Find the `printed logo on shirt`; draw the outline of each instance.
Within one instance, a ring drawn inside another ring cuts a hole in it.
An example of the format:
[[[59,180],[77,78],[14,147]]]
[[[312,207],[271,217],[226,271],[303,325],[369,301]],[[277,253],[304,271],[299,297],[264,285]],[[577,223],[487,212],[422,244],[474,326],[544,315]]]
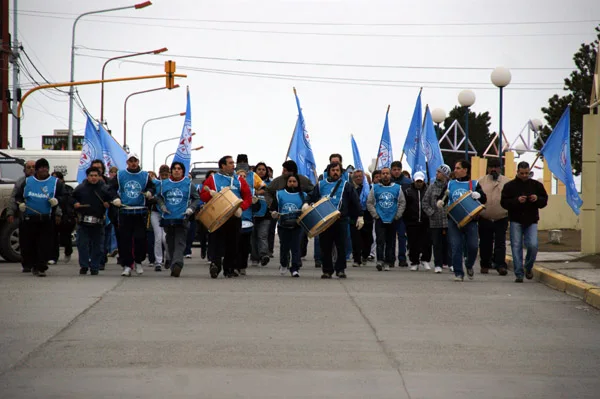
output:
[[[133,199],[137,198],[140,194],[142,190],[142,187],[137,181],[131,180],[124,184],[124,190],[126,194],[127,197]]]
[[[174,189],[169,191],[167,194],[166,200],[169,205],[177,205],[181,203],[183,199],[183,193],[180,189],[176,188]]]
[[[458,200],[461,196],[468,192],[468,190],[461,188],[459,188],[455,190],[454,191],[452,194],[452,202],[454,202]]]
[[[384,209],[391,208],[394,204],[394,197],[391,193],[387,192],[383,192],[378,196],[378,201],[382,208],[386,208]]]
[[[296,212],[298,211],[298,207],[293,203],[287,203],[283,205],[282,210],[283,212],[281,213],[289,213]]]

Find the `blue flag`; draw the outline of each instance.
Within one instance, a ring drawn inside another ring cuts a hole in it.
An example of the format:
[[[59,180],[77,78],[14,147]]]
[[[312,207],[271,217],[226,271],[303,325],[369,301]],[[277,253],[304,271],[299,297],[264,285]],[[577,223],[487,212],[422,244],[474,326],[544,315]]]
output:
[[[362,190],[360,194],[360,200],[362,208],[366,210],[366,203],[369,193],[370,189],[369,185],[363,165],[361,159],[359,151],[355,140],[353,136],[351,136],[351,142],[354,161],[355,170],[359,170],[363,171],[363,183]]]
[[[425,115],[424,130],[422,137],[421,144],[426,158],[430,182],[435,180],[438,167],[444,163],[442,153],[440,149],[438,140],[431,114],[428,106],[426,108]]]
[[[77,179],[78,183],[82,183],[86,178],[86,170],[90,167],[93,160],[98,159],[102,159],[102,144],[94,123],[89,114],[86,114],[87,120],[84,137],[77,175]]]
[[[310,143],[308,134],[305,128],[305,122],[297,94],[294,91],[298,113],[298,117],[288,155],[288,157],[296,163],[298,167],[298,174],[308,177],[313,184],[316,184],[316,164]]]
[[[426,173],[426,158],[423,152],[422,142],[422,123],[423,119],[422,115],[421,96],[421,92],[419,92],[410,126],[407,135],[403,150],[406,156],[407,162],[411,169],[413,174],[419,171]]]
[[[389,128],[388,116],[389,112],[389,105],[386,114],[380,144],[377,156],[376,170],[380,170],[384,167],[390,168],[393,159],[391,139]]]
[[[187,99],[186,112],[185,119],[181,135],[177,149],[174,157],[173,162],[181,162],[185,166],[185,170],[186,174],[190,172],[191,158],[192,127],[191,120],[191,114],[190,93],[188,87],[187,94]]]
[[[572,170],[570,140],[570,107],[568,106],[540,152],[546,161],[551,172],[566,186],[567,202],[577,216],[580,214],[580,208],[583,203],[575,185]]]
[[[127,155],[125,151],[111,135],[107,132],[101,123],[99,126],[99,134],[102,147],[102,154],[107,173],[111,167],[116,166],[120,170],[128,168],[126,163]]]

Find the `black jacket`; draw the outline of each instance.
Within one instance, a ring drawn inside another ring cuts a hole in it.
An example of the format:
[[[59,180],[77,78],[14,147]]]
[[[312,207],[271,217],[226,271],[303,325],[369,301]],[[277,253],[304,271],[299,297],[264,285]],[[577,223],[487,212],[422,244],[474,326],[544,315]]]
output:
[[[94,185],[85,180],[77,186],[73,192],[73,198],[75,202],[84,205],[90,205],[87,207],[82,207],[76,210],[76,212],[82,215],[89,215],[101,218],[105,215],[106,209],[104,206],[104,202],[109,202],[113,200],[114,196],[110,194],[107,186],[101,179]]]
[[[425,183],[421,189],[416,189],[415,183],[412,183],[403,189],[406,202],[405,210],[402,217],[406,225],[428,225],[429,221],[428,217],[423,210],[422,203],[427,187]]]
[[[509,220],[525,225],[530,225],[536,223],[539,219],[539,209],[544,208],[547,204],[548,200],[548,196],[543,184],[536,180],[530,179],[523,181],[517,177],[506,184],[502,190],[501,199],[501,206],[508,211]],[[536,202],[531,202],[528,198],[525,203],[520,203],[518,199],[521,196],[528,196],[536,194],[538,198]]]

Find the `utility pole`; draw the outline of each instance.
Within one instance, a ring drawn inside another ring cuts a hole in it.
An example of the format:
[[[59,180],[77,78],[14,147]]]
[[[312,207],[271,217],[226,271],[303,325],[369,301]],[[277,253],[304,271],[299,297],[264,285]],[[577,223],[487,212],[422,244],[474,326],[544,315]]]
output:
[[[19,63],[18,65],[20,47],[17,36],[18,30],[17,19],[18,21],[17,10],[17,6],[18,0],[13,0],[13,29],[12,34],[13,44],[12,61],[13,69],[12,67],[13,87],[13,93],[12,112],[13,116],[12,123],[12,131],[11,148],[22,148],[22,142],[20,134],[20,119],[16,117],[17,108],[20,98]]]
[[[9,79],[9,59],[11,55],[9,28],[9,0],[0,0],[0,31],[1,37],[0,60],[0,97],[1,101],[0,116],[0,149],[4,149],[8,148],[8,117],[10,108],[9,105],[9,89],[8,85]]]

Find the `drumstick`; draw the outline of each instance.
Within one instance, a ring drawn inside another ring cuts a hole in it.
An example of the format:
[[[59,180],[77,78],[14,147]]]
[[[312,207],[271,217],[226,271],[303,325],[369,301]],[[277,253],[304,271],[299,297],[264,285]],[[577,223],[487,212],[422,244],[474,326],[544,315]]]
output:
[[[38,214],[38,215],[42,215],[40,212],[26,205],[26,208]]]
[[[91,206],[90,204],[81,204],[80,203],[79,208],[87,208]]]

